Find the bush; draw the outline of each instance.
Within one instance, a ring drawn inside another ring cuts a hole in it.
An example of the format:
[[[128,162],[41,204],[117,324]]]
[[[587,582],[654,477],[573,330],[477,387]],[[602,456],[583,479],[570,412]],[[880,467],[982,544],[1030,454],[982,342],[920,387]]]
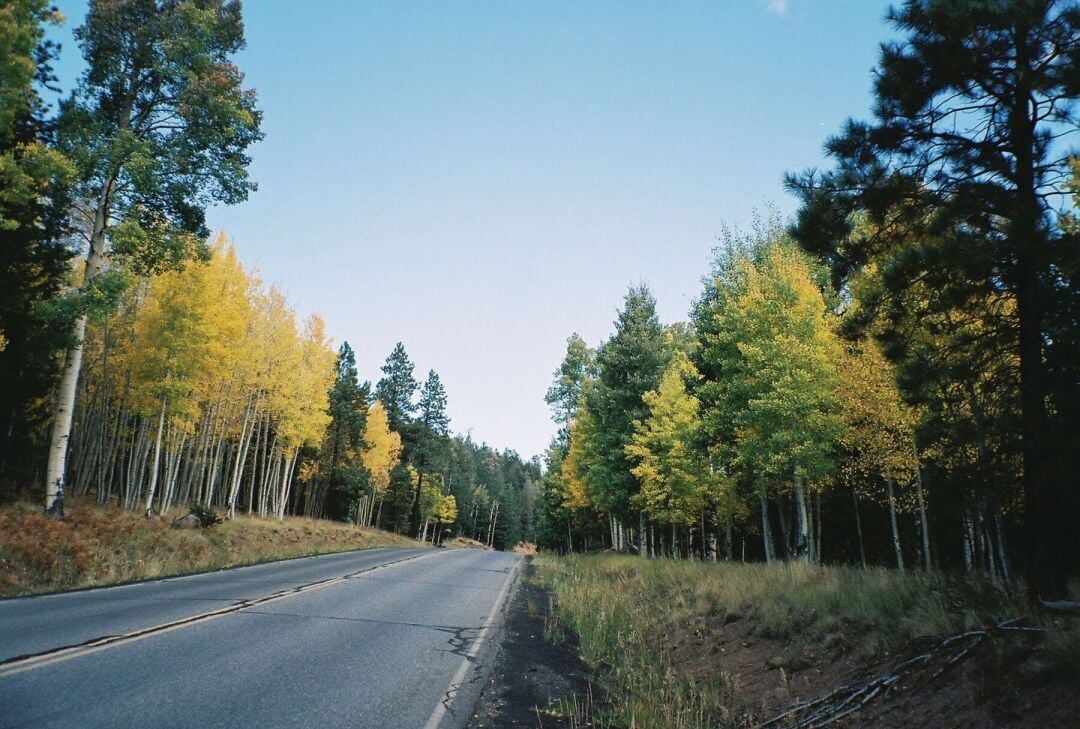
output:
[[[196,516],[199,520],[201,528],[205,528],[222,523],[222,519],[214,509],[208,506],[195,504],[190,507],[190,515]]]

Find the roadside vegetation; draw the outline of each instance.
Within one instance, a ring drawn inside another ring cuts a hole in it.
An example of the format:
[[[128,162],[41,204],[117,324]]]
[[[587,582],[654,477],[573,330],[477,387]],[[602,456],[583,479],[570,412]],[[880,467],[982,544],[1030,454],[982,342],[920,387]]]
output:
[[[1027,681],[1045,685],[1080,673],[1080,628],[1073,619],[1032,614],[1026,604],[989,579],[969,579],[939,574],[903,573],[882,568],[824,567],[795,563],[773,565],[644,559],[619,555],[554,557],[542,555],[535,559],[539,580],[551,589],[554,620],[547,621],[547,639],[560,641],[571,631],[579,637],[582,655],[605,690],[613,726],[658,727],[713,727],[741,720],[761,707],[761,676],[768,676],[768,700],[776,700],[774,687],[810,673],[823,674],[827,686],[835,688],[831,663],[849,663],[868,672],[892,665],[941,639],[1020,618],[1015,625],[1051,625],[1051,633],[1010,635],[984,644],[980,661],[1003,660]]]
[[[114,506],[98,506],[90,500],[69,500],[65,520],[55,520],[44,514],[37,503],[21,502],[0,508],[0,596],[8,597],[192,573],[293,557],[366,548],[420,546],[418,542],[390,532],[315,519],[290,516],[282,520],[243,516],[203,529],[170,529],[171,518],[148,518]],[[181,516],[187,510],[176,510],[168,516]]]

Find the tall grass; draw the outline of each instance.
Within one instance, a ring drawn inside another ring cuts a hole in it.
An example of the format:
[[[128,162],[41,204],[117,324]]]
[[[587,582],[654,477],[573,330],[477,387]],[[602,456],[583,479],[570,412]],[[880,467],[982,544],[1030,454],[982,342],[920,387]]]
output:
[[[901,649],[916,637],[952,633],[1023,614],[1023,608],[993,583],[879,569],[825,568],[799,564],[774,565],[712,564],[615,556],[553,558],[543,555],[536,559],[540,579],[553,589],[556,616],[579,635],[584,659],[608,678],[618,722],[646,729],[653,727],[707,727],[731,721],[735,697],[731,677],[720,671],[692,676],[673,664],[665,646],[682,641],[710,621],[748,620],[755,634],[766,639],[844,644],[873,659]]]
[[[0,507],[0,596],[14,596],[182,574],[298,556],[382,546],[420,546],[415,542],[400,535],[338,523],[295,517],[280,520],[243,517],[202,530],[171,530],[168,519],[149,518],[111,506],[74,502],[63,521],[45,517],[39,506],[24,503]]]

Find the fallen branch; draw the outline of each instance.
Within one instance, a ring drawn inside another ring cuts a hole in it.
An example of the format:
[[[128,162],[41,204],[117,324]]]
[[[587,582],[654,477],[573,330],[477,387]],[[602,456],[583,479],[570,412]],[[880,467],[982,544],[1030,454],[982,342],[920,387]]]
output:
[[[1042,607],[1049,611],[1080,615],[1080,602],[1065,600],[1050,601],[1044,600],[1040,600]]]
[[[971,655],[978,646],[993,635],[1013,632],[1041,634],[1051,630],[1043,627],[1018,626],[1019,618],[1013,618],[984,629],[968,631],[939,640],[931,647],[894,665],[892,669],[863,683],[844,685],[816,699],[799,701],[772,718],[756,725],[755,729],[762,729],[787,722],[783,725],[802,729],[817,729],[833,723],[862,709],[879,696],[888,695],[903,678],[915,679],[919,673],[926,674],[935,664],[938,668],[928,677],[933,680]]]

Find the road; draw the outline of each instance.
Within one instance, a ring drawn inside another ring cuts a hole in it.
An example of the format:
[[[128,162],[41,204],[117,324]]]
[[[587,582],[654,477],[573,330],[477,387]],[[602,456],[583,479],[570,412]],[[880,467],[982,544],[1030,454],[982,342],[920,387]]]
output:
[[[498,633],[499,616],[519,564],[518,555],[472,550],[382,549],[306,558],[159,581],[0,602],[0,727],[348,727],[446,729],[465,726]]]

